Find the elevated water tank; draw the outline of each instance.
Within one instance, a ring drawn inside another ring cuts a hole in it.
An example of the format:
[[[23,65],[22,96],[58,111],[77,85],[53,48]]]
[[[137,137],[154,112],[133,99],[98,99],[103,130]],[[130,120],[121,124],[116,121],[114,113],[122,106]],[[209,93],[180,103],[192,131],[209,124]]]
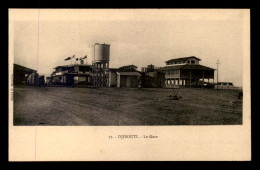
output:
[[[94,62],[109,62],[110,54],[110,45],[108,44],[102,44],[96,43],[94,46]]]

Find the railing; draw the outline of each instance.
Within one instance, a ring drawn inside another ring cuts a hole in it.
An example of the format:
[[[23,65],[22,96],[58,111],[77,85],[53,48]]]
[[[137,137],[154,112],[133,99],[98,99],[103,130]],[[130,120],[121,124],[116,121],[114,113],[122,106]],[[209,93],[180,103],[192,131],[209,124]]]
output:
[[[57,72],[56,71],[55,75],[63,75],[64,73],[68,73],[68,70],[65,71]],[[54,74],[53,73],[53,75],[54,75]]]
[[[179,74],[175,74],[173,75],[165,75],[165,78],[179,78]]]

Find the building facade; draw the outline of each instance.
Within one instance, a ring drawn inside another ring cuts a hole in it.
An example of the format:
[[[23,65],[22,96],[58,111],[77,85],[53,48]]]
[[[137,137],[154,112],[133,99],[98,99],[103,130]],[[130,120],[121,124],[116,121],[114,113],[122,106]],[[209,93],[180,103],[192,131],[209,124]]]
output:
[[[109,87],[122,87],[135,88],[139,86],[140,82],[141,73],[138,70],[137,72],[137,67],[133,65],[126,65],[128,66],[123,66],[119,68],[110,68],[109,71]]]
[[[179,86],[188,87],[199,86],[203,87],[204,85],[204,81],[210,82],[210,80],[212,80],[214,84],[214,69],[204,66],[199,64],[200,59],[194,56],[190,56],[192,57],[177,58],[166,61],[166,66],[160,69],[165,73],[165,87],[170,88],[181,87]]]
[[[23,66],[16,64],[14,64],[13,77],[13,81],[14,85],[26,85],[28,82],[28,76],[32,74],[37,74],[37,71]]]
[[[51,83],[53,84],[68,85],[68,86],[77,84],[81,82],[86,82],[86,84],[91,84],[91,65],[83,64],[73,64],[75,65],[63,66],[58,66],[54,68],[55,70],[51,75]]]
[[[110,68],[109,71],[109,75],[108,86],[111,87],[117,87],[117,73],[118,69],[114,68]]]

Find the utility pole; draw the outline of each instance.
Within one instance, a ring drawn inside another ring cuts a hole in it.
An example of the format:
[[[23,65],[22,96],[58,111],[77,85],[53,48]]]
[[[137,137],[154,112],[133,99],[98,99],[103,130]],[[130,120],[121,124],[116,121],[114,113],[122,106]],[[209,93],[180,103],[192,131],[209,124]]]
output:
[[[220,64],[218,59],[216,65],[217,63],[217,91],[218,89],[218,65]]]

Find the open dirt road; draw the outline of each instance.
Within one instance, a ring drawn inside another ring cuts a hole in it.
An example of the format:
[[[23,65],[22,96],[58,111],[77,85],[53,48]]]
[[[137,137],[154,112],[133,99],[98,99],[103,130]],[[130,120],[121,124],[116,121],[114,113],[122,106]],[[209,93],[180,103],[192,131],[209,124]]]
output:
[[[238,100],[237,95],[239,91],[235,90],[227,90],[199,89],[190,89],[188,88],[180,89],[179,93],[183,98],[180,100],[169,100],[168,95],[173,94],[173,89],[148,89],[104,88],[95,89],[83,88],[53,87],[40,88],[35,87],[14,87],[14,125],[46,125],[50,126],[71,125],[161,125],[195,125],[242,124],[242,101]]]

